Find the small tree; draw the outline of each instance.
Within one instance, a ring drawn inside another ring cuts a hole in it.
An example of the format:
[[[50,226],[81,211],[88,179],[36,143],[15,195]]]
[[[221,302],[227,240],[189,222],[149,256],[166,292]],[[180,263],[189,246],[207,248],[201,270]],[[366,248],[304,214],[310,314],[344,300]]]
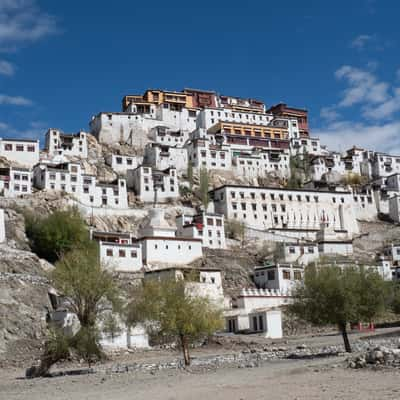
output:
[[[289,311],[301,319],[317,325],[324,325],[333,324],[337,325],[342,335],[346,351],[351,353],[351,347],[347,333],[347,323],[366,320],[370,321],[384,311],[385,306],[386,288],[385,283],[379,275],[363,268],[349,267],[342,269],[338,267],[323,267],[319,269],[313,266],[306,269],[303,284],[296,287],[293,292],[293,303],[287,307]]]
[[[89,236],[85,223],[76,209],[70,209],[65,211],[56,211],[45,217],[38,216],[31,213],[25,213],[26,233],[31,242],[32,250],[41,257],[51,262],[55,262],[65,253],[78,247],[85,247],[89,242]]]
[[[199,186],[200,198],[205,209],[206,211],[209,203],[209,192],[208,194],[209,186],[209,176],[208,172],[206,168],[201,168],[200,173],[199,182]]]
[[[227,237],[237,240],[239,240],[243,243],[245,236],[245,224],[242,222],[237,220],[231,219],[233,220],[225,220],[225,224],[224,229]]]
[[[41,359],[40,366],[33,372],[31,376],[42,376],[47,373],[51,366],[56,362],[65,357],[65,347],[73,349],[90,364],[95,359],[100,359],[103,355],[99,341],[99,335],[97,325],[98,320],[104,310],[109,310],[110,308],[119,309],[118,292],[111,274],[100,264],[99,259],[97,245],[93,243],[85,249],[77,249],[63,255],[50,275],[50,279],[55,289],[64,296],[65,304],[71,312],[75,313],[80,323],[80,329],[73,337],[67,337],[60,332],[55,337],[53,333],[48,338],[44,354]]]
[[[109,312],[105,317],[103,320],[102,329],[103,333],[105,333],[113,341],[115,337],[119,335],[121,332],[121,327],[116,316],[113,313]]]
[[[158,335],[170,337],[174,338],[179,341],[183,353],[185,365],[190,365],[189,345],[194,341],[212,334],[217,330],[223,327],[221,311],[212,304],[208,298],[197,297],[191,296],[189,292],[185,287],[185,281],[182,279],[169,279],[161,281],[155,280],[145,281],[142,287],[135,293],[133,301],[128,305],[128,322],[133,325],[139,322],[153,321],[152,325],[156,331]]]

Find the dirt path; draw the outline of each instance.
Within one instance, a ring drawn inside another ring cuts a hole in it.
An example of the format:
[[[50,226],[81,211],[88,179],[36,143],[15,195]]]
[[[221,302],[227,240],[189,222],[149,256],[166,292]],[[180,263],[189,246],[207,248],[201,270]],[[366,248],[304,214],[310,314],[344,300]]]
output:
[[[65,377],[30,380],[17,379],[17,375],[4,372],[0,379],[0,398],[10,400],[54,400],[150,400],[195,399],[208,400],[250,400],[254,399],[285,400],[315,400],[326,399],[355,400],[400,399],[400,371],[395,370],[375,371],[367,369],[361,370],[350,370],[341,366],[331,367],[344,360],[338,358],[327,360],[296,361],[290,360],[269,362],[258,368],[226,368],[200,373],[191,373],[175,371],[158,372],[153,375],[144,373],[132,374],[107,375],[99,374],[88,376]]]

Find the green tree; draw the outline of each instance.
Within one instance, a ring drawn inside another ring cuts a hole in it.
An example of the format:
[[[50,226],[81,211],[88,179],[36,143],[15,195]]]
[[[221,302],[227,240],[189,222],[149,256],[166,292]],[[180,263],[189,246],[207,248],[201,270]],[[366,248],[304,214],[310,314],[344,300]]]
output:
[[[240,240],[242,244],[243,243],[245,238],[245,224],[241,221],[236,220],[232,219],[233,220],[225,220],[225,224],[224,229],[227,237],[232,238],[230,239]]]
[[[50,274],[50,279],[53,286],[64,298],[64,302],[67,306],[68,310],[76,315],[80,323],[80,330],[70,338],[59,332],[55,336],[52,332],[47,341],[40,365],[32,372],[32,376],[42,376],[47,373],[51,366],[56,362],[65,357],[65,348],[73,349],[90,364],[94,359],[100,359],[103,355],[99,341],[99,335],[97,323],[104,311],[112,309],[119,310],[120,306],[118,291],[111,274],[101,264],[99,260],[97,244],[93,243],[86,248],[73,250],[63,255],[61,259],[57,262],[55,268]]]
[[[116,316],[112,313],[110,312],[104,317],[102,327],[102,332],[106,334],[113,341],[115,337],[119,335],[121,332],[121,327]]]
[[[342,335],[346,351],[351,353],[351,347],[347,332],[347,326],[348,322],[370,321],[385,311],[386,285],[382,278],[376,273],[363,268],[349,267],[342,269],[334,266],[318,268],[311,266],[306,269],[303,284],[296,287],[293,292],[293,303],[288,306],[288,311],[301,319],[317,325],[327,325],[332,324],[337,325]]]
[[[200,173],[199,182],[199,186],[200,198],[205,210],[207,210],[207,209],[209,202],[209,192],[208,194],[209,188],[209,174],[206,168],[201,168]]]
[[[78,247],[85,247],[89,242],[89,237],[86,225],[79,213],[76,209],[69,209],[65,211],[56,211],[45,217],[38,216],[31,213],[25,213],[26,233],[30,240],[32,249],[38,256],[44,258],[50,262],[56,262],[61,256],[69,251]]]
[[[189,347],[194,341],[208,336],[212,334],[223,327],[221,310],[214,306],[208,298],[192,296],[186,288],[186,282],[182,279],[167,279],[162,281],[156,280],[148,280],[144,281],[143,286],[136,291],[132,301],[129,305],[127,314],[129,323],[133,325],[139,322],[147,322],[151,320],[153,328],[159,336],[173,338],[179,342],[183,353],[185,365],[190,365]]]

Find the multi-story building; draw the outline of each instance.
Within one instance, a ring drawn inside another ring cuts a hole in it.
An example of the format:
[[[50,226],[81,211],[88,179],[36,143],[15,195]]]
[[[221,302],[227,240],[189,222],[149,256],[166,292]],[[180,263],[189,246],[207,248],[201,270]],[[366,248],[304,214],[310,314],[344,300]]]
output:
[[[113,183],[99,183],[94,175],[86,174],[79,163],[68,162],[60,164],[39,164],[34,167],[34,185],[39,189],[56,190],[65,192],[74,196],[78,201],[87,206],[98,207],[105,207],[121,209],[128,208],[127,193],[126,183],[125,179],[119,179]]]
[[[32,193],[32,172],[30,169],[19,167],[4,167],[0,169],[0,193],[5,197],[15,197]]]
[[[199,137],[189,141],[186,146],[188,154],[188,161],[191,162],[192,166],[197,169],[204,168],[211,170],[217,169],[222,170],[227,170],[231,169],[232,165],[230,146],[225,144],[212,142],[208,137]]]
[[[174,130],[162,125],[158,125],[150,129],[149,134],[149,139],[157,143],[164,145],[174,146],[178,146],[182,147],[186,142],[189,138],[189,131],[183,130]]]
[[[128,182],[128,186],[134,190],[136,195],[140,201],[147,203],[148,202],[166,202],[174,200],[179,197],[179,188],[177,172],[175,168],[169,168],[163,171],[156,170],[149,166],[142,165],[133,170],[128,170],[127,176]]]
[[[270,173],[274,173],[278,176],[288,178],[290,175],[290,157],[287,152],[280,150],[261,150],[258,149],[250,151],[232,151],[232,165],[236,175],[251,178],[264,177]]]
[[[187,171],[188,165],[188,153],[187,148],[183,147],[178,147],[165,145],[161,145],[157,143],[150,143],[146,145],[144,159],[144,164],[149,165],[158,170],[162,171],[167,169],[171,167],[175,168],[179,174]]]
[[[345,164],[342,159],[341,155],[339,153],[331,152],[329,155],[313,157],[311,161],[311,176],[314,181],[320,181],[325,174],[332,172],[336,173],[340,175],[345,175]]]
[[[259,230],[310,231],[318,231],[320,227],[320,221],[324,219],[336,230],[345,231],[352,235],[359,231],[353,204],[352,192],[339,192],[296,189],[298,190],[232,185],[225,185],[211,191],[210,195],[213,200],[215,212],[224,214],[225,218],[244,222],[247,227]]]
[[[135,241],[141,243],[143,263],[148,267],[163,264],[185,265],[189,264],[195,260],[202,257],[202,239],[176,236],[176,229],[168,224],[164,218],[164,210],[159,208],[152,208],[149,214],[150,216],[148,224],[139,230],[139,238]]]
[[[295,264],[270,264],[266,263],[265,265],[254,267],[254,281],[258,288],[273,290],[277,291],[282,295],[290,295],[291,291],[296,284],[303,280],[304,268]]]
[[[222,249],[226,248],[224,225],[224,216],[219,214],[212,214],[203,212],[203,213],[197,215],[191,216],[183,214],[176,218],[177,234],[182,237],[197,238],[202,239],[203,247],[207,247],[217,249]]]
[[[103,266],[117,272],[139,272],[143,268],[143,264],[140,244],[136,243],[126,243],[104,242],[100,241],[99,246],[100,260]]]
[[[87,158],[88,153],[87,136],[85,132],[81,131],[75,134],[68,134],[64,133],[57,129],[49,129],[46,133],[45,149],[51,157],[57,156],[61,157],[66,156],[73,156],[83,158]]]
[[[301,109],[292,107],[288,107],[285,103],[280,103],[273,106],[268,109],[267,112],[275,116],[284,117],[290,119],[296,119],[298,123],[298,127],[299,137],[304,138],[309,137],[308,115],[308,111],[305,109]]]
[[[39,140],[19,139],[12,139],[0,138],[0,156],[3,157],[12,162],[19,164],[20,166],[31,167],[39,162]]]

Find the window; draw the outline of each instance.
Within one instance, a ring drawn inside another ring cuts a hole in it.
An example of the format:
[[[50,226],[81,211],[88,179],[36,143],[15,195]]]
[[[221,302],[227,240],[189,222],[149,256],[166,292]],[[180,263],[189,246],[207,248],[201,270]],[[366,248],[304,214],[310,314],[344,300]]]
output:
[[[137,252],[135,251],[131,251],[131,258],[137,258]]]
[[[302,278],[301,272],[299,271],[294,271],[294,280],[301,280]]]
[[[5,147],[4,147],[6,151],[12,151],[13,149],[13,148],[12,144],[5,144]]]
[[[275,280],[275,271],[268,271],[267,274],[267,280]]]
[[[314,247],[308,247],[308,253],[309,253],[313,254],[314,252]]]
[[[14,179],[16,180],[20,180],[20,175],[18,174],[14,174]]]
[[[24,146],[22,145],[16,145],[16,151],[20,151],[18,152],[24,151]]]
[[[22,192],[27,192],[27,186],[26,185],[22,185]]]
[[[34,152],[35,150],[35,146],[30,145],[27,147],[27,151],[30,152]]]
[[[295,254],[295,247],[289,247],[289,253],[291,254]]]
[[[213,219],[211,218],[207,218],[207,225],[213,226]]]
[[[290,280],[290,271],[284,270],[282,272],[283,279],[286,280]]]
[[[119,257],[123,258],[126,257],[126,251],[124,249],[120,249],[119,252]]]
[[[216,226],[222,226],[222,220],[220,219],[216,219]]]
[[[22,180],[24,181],[28,181],[29,179],[28,175],[22,175]]]
[[[106,251],[106,255],[110,257],[111,256],[113,256],[113,250],[111,249],[107,249]]]
[[[126,158],[127,165],[132,165],[133,160],[129,158],[127,160]]]
[[[118,164],[122,164],[122,157],[116,157],[116,163]]]

